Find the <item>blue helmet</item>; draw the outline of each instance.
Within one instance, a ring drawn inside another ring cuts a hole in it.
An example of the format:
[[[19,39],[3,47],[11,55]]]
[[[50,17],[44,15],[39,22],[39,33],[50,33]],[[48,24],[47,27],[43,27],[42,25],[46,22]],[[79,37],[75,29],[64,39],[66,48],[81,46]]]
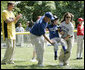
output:
[[[54,19],[50,21],[53,23],[53,21],[58,20],[58,18],[55,14],[53,17],[54,17]]]
[[[51,12],[47,12],[46,11],[45,16],[51,19],[52,21],[54,19],[53,14]]]

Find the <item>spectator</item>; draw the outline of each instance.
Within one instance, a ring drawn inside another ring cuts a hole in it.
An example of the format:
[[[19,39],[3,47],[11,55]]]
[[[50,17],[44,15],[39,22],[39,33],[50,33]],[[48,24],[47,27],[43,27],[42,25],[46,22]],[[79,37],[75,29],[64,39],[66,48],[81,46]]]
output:
[[[17,35],[16,38],[16,42],[17,40],[16,44],[20,46],[23,46],[24,39],[23,35]],[[16,32],[24,32],[24,28],[22,26],[21,21],[18,25],[17,29],[16,27]]]
[[[30,44],[30,40],[29,36],[30,35],[26,34],[24,36],[24,41],[25,43],[29,43],[29,44],[30,45],[26,44],[27,48],[29,45],[32,46],[32,44]],[[26,24],[27,26],[25,30],[27,31],[25,32],[27,32],[31,30],[32,26],[31,22],[29,21],[28,20]]]
[[[75,59],[82,59],[82,52],[84,44],[83,37],[84,39],[84,19],[80,18],[78,20],[79,23],[77,27],[77,58]]]
[[[26,23],[27,26],[25,30],[28,31],[32,30],[31,29],[31,25],[30,21],[27,21],[27,25]]]
[[[2,28],[3,36],[3,40],[7,41],[6,42],[7,49],[6,49],[4,57],[1,64],[8,64],[6,63],[10,64],[14,64],[13,58],[14,54],[15,44],[15,38],[16,40],[15,33],[15,25],[18,20],[19,20],[22,15],[20,13],[19,15],[15,17],[14,13],[12,11],[14,7],[14,3],[11,1],[12,2],[8,2],[7,6],[7,10],[4,10],[2,13],[2,19],[3,17],[2,24]]]

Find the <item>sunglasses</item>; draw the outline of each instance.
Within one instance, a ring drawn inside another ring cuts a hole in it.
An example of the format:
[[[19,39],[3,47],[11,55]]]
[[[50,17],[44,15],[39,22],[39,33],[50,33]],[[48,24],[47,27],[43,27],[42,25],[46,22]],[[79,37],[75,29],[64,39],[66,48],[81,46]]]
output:
[[[68,18],[72,18],[70,17],[65,17]]]

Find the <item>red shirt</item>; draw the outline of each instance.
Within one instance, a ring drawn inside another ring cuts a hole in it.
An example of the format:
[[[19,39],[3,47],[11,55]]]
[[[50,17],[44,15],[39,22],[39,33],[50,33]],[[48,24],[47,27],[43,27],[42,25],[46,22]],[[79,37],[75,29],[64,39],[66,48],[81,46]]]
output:
[[[77,36],[82,35],[84,35],[84,25],[82,29],[81,28],[81,24],[78,24],[77,29]]]

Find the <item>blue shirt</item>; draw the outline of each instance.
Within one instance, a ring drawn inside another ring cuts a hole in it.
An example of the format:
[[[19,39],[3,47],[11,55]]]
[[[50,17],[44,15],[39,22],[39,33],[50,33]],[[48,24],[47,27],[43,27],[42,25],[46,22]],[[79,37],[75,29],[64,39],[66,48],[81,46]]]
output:
[[[25,30],[28,31],[32,30],[30,29],[32,28],[27,26]]]
[[[49,35],[50,39],[57,37],[59,37],[58,29],[58,25],[55,25],[49,24],[47,27],[49,31]]]
[[[46,26],[47,28],[48,23],[47,23],[43,20],[44,16],[42,16],[39,21],[36,22],[30,31],[30,33],[31,33],[37,36],[40,36],[45,34]]]

